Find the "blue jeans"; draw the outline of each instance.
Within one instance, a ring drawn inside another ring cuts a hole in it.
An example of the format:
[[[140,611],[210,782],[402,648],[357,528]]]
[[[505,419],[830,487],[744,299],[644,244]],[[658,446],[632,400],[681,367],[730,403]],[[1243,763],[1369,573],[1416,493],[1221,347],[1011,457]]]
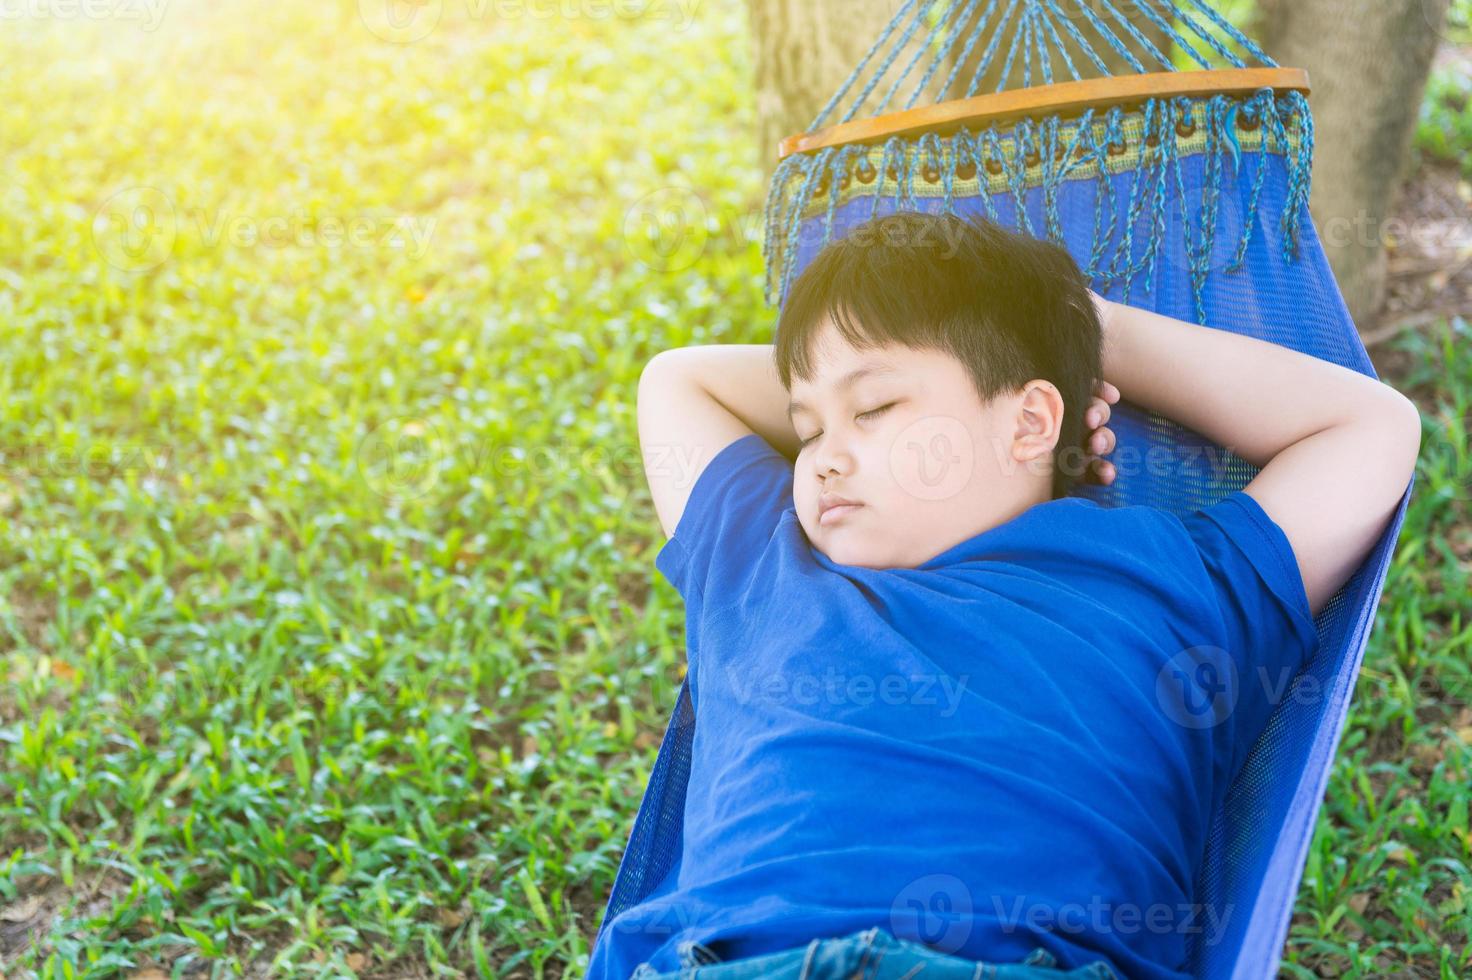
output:
[[[1006,964],[967,960],[934,951],[918,943],[899,939],[876,927],[838,938],[815,939],[803,947],[722,963],[710,950],[698,943],[685,943],[679,950],[683,968],[659,974],[646,962],[638,966],[629,980],[851,980],[995,980],[1118,980],[1113,970],[1102,960],[1068,971],[1058,969],[1053,955],[1040,946],[1020,963]]]

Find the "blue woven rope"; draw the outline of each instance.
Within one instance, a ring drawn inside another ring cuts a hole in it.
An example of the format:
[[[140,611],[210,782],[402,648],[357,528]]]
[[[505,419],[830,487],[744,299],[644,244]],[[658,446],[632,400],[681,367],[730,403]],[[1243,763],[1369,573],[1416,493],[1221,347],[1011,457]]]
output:
[[[1263,129],[1247,206],[1253,214],[1260,203],[1266,161],[1275,151],[1287,157],[1287,196],[1279,222],[1284,260],[1294,257],[1311,184],[1313,125],[1307,101],[1300,92],[1275,93],[1265,87],[1246,97],[1147,99],[1132,116],[1143,140],[1121,213],[1114,155],[1125,144],[1124,109],[1084,110],[1066,137],[1059,118],[1022,119],[1006,126],[890,137],[880,146],[854,145],[789,156],[777,166],[766,199],[767,299],[780,303],[795,271],[799,242],[817,192],[828,198],[821,209],[822,243],[829,243],[843,192],[857,175],[875,217],[886,200],[895,208],[917,207],[916,175],[941,184],[941,210],[955,209],[957,167],[974,167],[984,188],[993,176],[1013,200],[1019,229],[1063,241],[1058,204],[1062,186],[1080,166],[1095,165],[1098,173],[1093,220],[1094,243],[1085,272],[1101,290],[1120,283],[1127,303],[1132,282],[1143,272],[1154,289],[1170,192],[1176,192],[1195,309],[1200,316],[1210,272],[1223,181],[1238,178],[1244,164],[1238,123]],[[1053,84],[1060,70],[1076,81],[1084,77],[1068,42],[1101,74],[1108,68],[1096,48],[1111,49],[1128,70],[1145,73],[1147,61],[1173,70],[1173,63],[1124,11],[1131,2],[1145,21],[1203,68],[1213,67],[1205,49],[1233,68],[1248,65],[1218,34],[1267,67],[1277,64],[1202,0],[1007,0],[929,0],[906,0],[852,73],[814,119],[813,130],[827,124],[844,98],[857,89],[853,102],[835,122],[851,121],[904,56],[905,60],[878,100],[881,110],[893,103],[906,82],[924,67],[904,106],[913,109],[944,66],[950,65],[936,97],[952,92],[962,68],[970,69],[964,96],[971,97],[1001,53],[999,92],[1021,74],[1021,85]],[[1175,129],[1182,124],[1205,130],[1206,179],[1194,223],[1186,201]],[[1223,271],[1242,269],[1252,237],[1253,222],[1247,221]],[[1030,172],[1042,191],[1043,228],[1039,231],[1026,207]],[[998,218],[990,193],[978,195],[988,216]],[[1296,150],[1289,151],[1289,126],[1298,126]],[[974,66],[970,61],[984,34],[988,37]],[[1079,23],[1088,23],[1095,37],[1085,37]]]

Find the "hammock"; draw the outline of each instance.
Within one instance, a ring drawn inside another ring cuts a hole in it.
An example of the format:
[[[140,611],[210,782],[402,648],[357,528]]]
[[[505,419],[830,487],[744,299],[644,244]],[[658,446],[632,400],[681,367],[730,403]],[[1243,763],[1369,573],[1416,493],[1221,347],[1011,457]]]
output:
[[[1104,297],[1270,341],[1376,377],[1307,214],[1313,142],[1306,73],[1278,65],[1203,0],[1009,0],[954,0],[908,0],[806,133],[784,140],[768,194],[766,216],[767,299],[780,302],[792,278],[824,244],[871,217],[902,209],[979,215],[1066,246]],[[1196,902],[1228,918],[1216,942],[1193,932],[1183,969],[1200,978],[1276,976],[1309,843],[1392,552],[1414,484],[1413,478],[1382,537],[1361,566],[1317,617],[1318,651],[1284,693],[1214,816],[1196,885]],[[1145,504],[1181,514],[1215,502],[1253,479],[1258,469],[1190,430],[1130,404],[1126,397],[1114,409],[1116,482],[1074,491],[1104,504]],[[687,679],[671,717],[607,905],[604,926],[678,872],[694,717]],[[888,112],[897,91],[913,78],[914,90],[903,107]],[[976,95],[983,78],[996,81],[996,90]],[[835,119],[836,106],[852,95],[852,107]],[[944,97],[969,82],[961,98]]]

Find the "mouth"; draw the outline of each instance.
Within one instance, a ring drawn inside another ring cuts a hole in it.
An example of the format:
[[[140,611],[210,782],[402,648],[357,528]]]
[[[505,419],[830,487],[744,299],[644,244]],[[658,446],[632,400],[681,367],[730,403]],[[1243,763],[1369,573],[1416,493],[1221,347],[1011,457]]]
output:
[[[864,505],[859,503],[837,503],[820,507],[819,514],[819,525],[826,526],[840,521],[850,514],[860,509]]]

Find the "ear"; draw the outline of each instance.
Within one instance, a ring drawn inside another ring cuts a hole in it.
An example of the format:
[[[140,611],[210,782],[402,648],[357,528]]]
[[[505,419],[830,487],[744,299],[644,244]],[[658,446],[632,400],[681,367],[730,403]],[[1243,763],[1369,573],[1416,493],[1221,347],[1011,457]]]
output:
[[[1064,404],[1060,392],[1052,383],[1042,379],[1034,379],[1023,385],[1021,401],[1018,405],[1012,450],[1013,458],[1024,463],[1050,461],[1052,453],[1060,435],[1064,411]]]

